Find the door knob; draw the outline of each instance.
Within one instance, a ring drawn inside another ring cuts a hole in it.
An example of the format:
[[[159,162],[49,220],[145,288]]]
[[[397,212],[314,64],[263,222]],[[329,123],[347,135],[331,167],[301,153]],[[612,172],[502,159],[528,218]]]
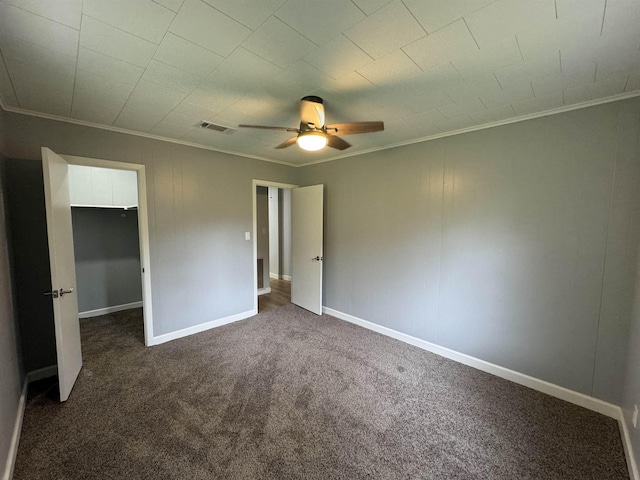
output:
[[[52,296],[54,298],[58,298],[58,290],[54,290],[52,291],[44,292],[44,295],[47,296]]]
[[[74,288],[71,288],[66,290],[61,288],[59,291],[59,294],[61,298],[64,294],[68,294],[73,292],[74,290]]]
[[[322,261],[323,259],[323,257],[317,256],[315,257],[314,257],[310,260],[315,261]]]

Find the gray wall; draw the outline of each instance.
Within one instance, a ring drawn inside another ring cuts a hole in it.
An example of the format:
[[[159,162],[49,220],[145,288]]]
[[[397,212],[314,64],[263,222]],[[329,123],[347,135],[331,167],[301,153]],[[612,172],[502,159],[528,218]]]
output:
[[[620,401],[622,363],[621,347],[626,341],[638,232],[638,166],[637,143],[640,102],[634,99],[301,168],[300,184],[326,184],[325,222],[324,305],[413,336],[584,393],[616,403]]]
[[[291,167],[129,135],[5,112],[8,157],[20,159],[40,159],[40,146],[47,146],[57,153],[143,164],[146,168],[147,194],[149,210],[150,244],[154,335],[161,335],[253,309],[254,299],[252,242],[244,240],[244,232],[252,230],[252,179],[291,183],[295,172]],[[215,132],[204,132],[215,137]]]
[[[23,376],[20,365],[18,343],[12,300],[13,295],[11,282],[6,218],[4,202],[5,179],[4,170],[4,158],[0,152],[0,475],[4,475],[7,462],[20,399]]]
[[[621,406],[623,411],[625,421],[629,430],[631,438],[636,461],[640,461],[640,428],[634,429],[631,423],[634,405],[640,408],[640,302],[640,267],[636,278],[632,320],[630,330],[628,348],[628,354],[625,367],[625,379]]]
[[[137,211],[107,208],[94,208],[72,207],[72,215],[79,312],[83,312],[142,301],[142,290]]]
[[[270,267],[269,242],[269,198],[268,187],[256,186],[256,200],[257,252],[257,258],[263,260],[263,288],[269,288],[270,284],[270,279],[269,275]]]

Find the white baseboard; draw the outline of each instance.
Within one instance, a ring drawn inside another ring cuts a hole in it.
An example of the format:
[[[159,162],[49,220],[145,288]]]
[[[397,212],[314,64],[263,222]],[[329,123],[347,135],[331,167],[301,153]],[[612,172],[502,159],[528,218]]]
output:
[[[404,342],[461,363],[541,392],[613,418],[618,420],[620,416],[618,406],[546,381],[512,370],[485,361],[432,343],[356,317],[324,306],[322,311],[327,314]]]
[[[290,283],[291,279],[291,276],[289,275],[282,275],[282,280],[289,281]]]
[[[143,302],[139,301],[120,305],[112,306],[94,310],[79,312],[79,318],[86,318],[108,314],[135,308],[139,308],[143,307]]]
[[[619,419],[619,426],[626,459],[630,477],[630,480],[640,480],[640,475],[634,452],[629,430],[629,427],[624,416],[622,409],[618,407]]]
[[[4,472],[1,480],[12,480],[17,454],[26,403],[28,384],[27,380],[25,378],[19,402],[12,436]]]
[[[245,312],[240,313],[197,325],[173,332],[153,337],[149,346],[157,345],[198,333],[251,317],[257,314],[257,310],[250,310]]]
[[[269,278],[276,279],[280,279],[280,275],[279,274],[270,272],[269,276],[271,277]]]
[[[27,373],[27,377],[26,379],[28,383],[30,383],[57,375],[58,371],[57,369],[57,365],[53,365],[36,370]]]
[[[269,287],[265,288],[262,288],[257,290],[257,292],[258,296],[259,296],[271,293],[271,288]]]

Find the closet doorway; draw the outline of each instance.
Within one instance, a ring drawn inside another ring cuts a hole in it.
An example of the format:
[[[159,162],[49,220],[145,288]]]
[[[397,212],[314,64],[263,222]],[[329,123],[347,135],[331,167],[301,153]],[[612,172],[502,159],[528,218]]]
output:
[[[135,331],[139,333],[140,341],[144,342],[142,311],[142,283],[140,253],[140,241],[138,221],[138,199],[137,176],[135,171],[79,165],[69,165],[69,182],[79,318],[89,318],[121,312],[119,317],[130,316],[129,323],[135,324]]]
[[[140,319],[140,339],[147,347],[154,344],[151,301],[151,282],[149,268],[149,238],[146,193],[145,169],[143,165],[72,156],[60,155],[68,163],[69,193],[71,204],[79,318],[88,318],[107,314],[126,315],[130,313]]]

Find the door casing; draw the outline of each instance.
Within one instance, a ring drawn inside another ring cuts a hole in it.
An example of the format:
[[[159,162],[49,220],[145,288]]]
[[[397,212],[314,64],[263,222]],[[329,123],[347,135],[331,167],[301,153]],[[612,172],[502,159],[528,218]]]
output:
[[[293,189],[298,187],[298,185],[289,184],[263,180],[254,179],[252,182],[252,197],[253,219],[253,236],[252,240],[253,250],[253,269],[254,273],[253,280],[253,294],[254,304],[253,308],[254,314],[258,314],[258,286],[257,251],[257,222],[256,187],[260,186],[267,187],[274,187],[284,189]]]
[[[152,288],[150,266],[149,235],[149,229],[146,182],[145,173],[145,165],[138,164],[58,154],[70,164],[121,170],[135,171],[137,175],[138,199],[138,223],[140,252],[143,305],[144,329],[145,345],[148,346],[154,345],[152,301]]]

